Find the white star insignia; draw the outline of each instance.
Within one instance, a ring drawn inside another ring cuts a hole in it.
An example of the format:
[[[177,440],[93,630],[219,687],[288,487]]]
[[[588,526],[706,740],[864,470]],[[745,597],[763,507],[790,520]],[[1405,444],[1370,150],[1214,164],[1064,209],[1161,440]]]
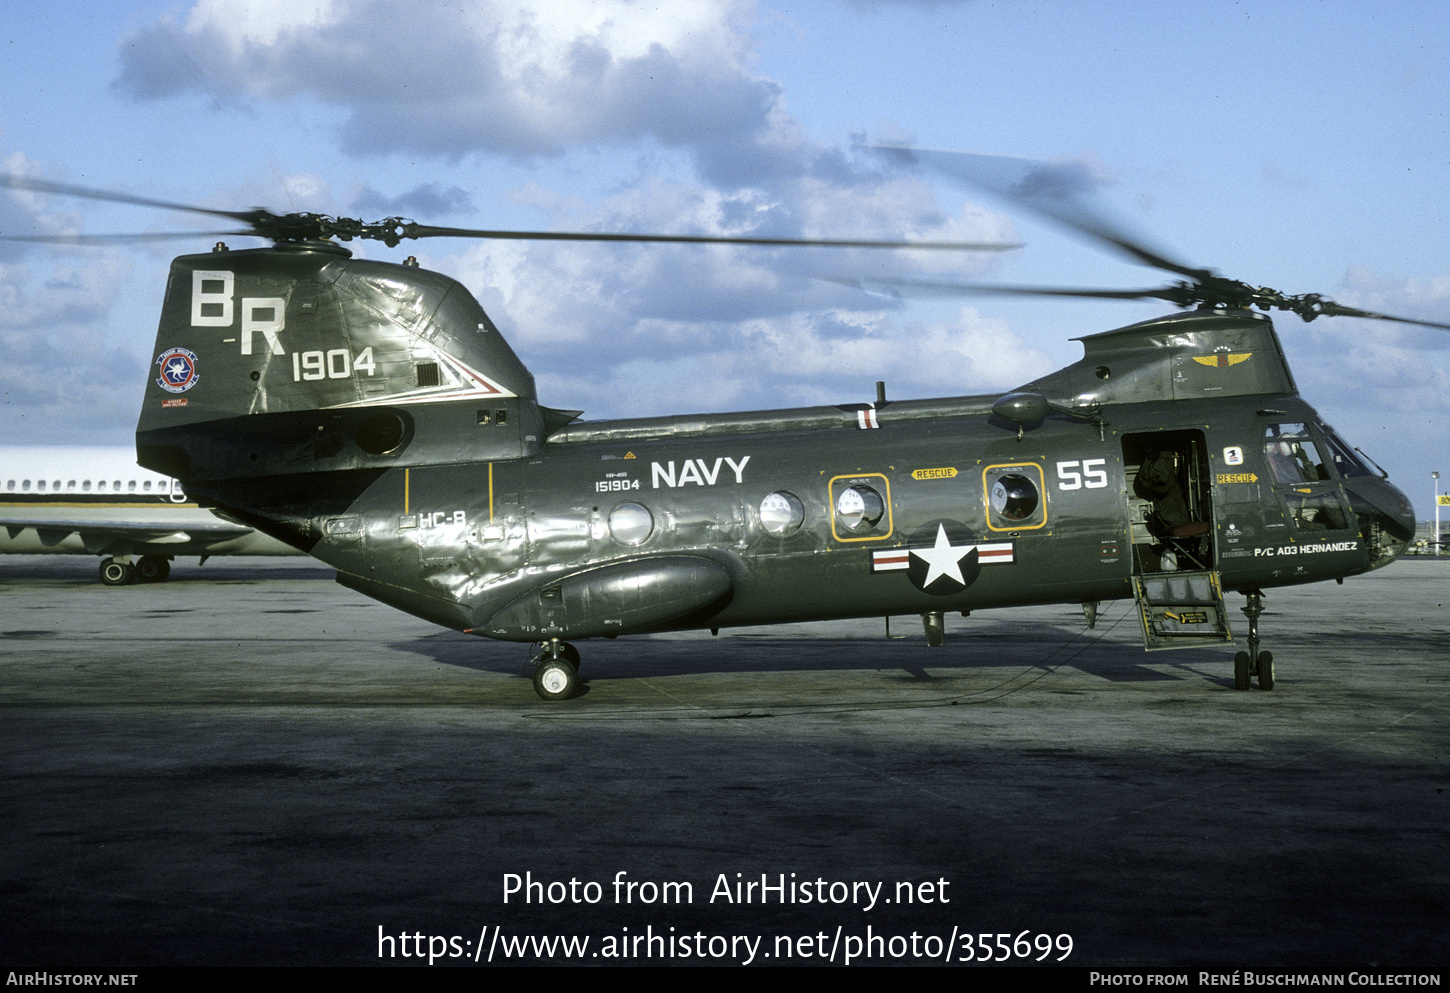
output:
[[[921,585],[924,588],[930,586],[935,580],[944,576],[952,579],[957,583],[965,587],[966,581],[959,566],[960,560],[972,551],[973,545],[953,547],[946,534],[944,526],[940,524],[934,546],[929,549],[911,549],[911,554],[920,558],[928,564],[928,572]]]

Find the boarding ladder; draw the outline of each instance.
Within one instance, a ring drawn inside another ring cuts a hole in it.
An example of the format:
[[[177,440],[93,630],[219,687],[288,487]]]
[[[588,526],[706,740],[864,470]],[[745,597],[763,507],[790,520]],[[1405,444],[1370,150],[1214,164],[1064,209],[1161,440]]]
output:
[[[1176,572],[1141,574],[1135,577],[1135,588],[1146,650],[1195,647],[1234,640],[1227,623],[1219,574],[1215,571],[1180,571]]]

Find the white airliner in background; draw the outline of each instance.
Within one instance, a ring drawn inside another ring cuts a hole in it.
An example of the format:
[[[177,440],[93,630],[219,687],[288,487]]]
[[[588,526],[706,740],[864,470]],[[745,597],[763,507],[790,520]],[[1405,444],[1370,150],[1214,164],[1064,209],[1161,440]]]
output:
[[[137,466],[133,447],[52,447],[0,446],[0,554],[85,554],[105,556],[100,565],[100,580],[109,585],[164,581],[170,573],[170,562],[175,556],[198,555],[203,562],[212,555],[296,555],[297,551],[244,525],[224,519],[190,501],[178,482]]]

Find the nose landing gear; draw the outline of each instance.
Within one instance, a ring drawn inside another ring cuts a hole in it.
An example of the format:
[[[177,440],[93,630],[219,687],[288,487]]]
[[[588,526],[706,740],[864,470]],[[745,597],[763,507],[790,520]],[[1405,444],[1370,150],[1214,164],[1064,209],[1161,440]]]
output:
[[[1261,690],[1272,690],[1274,685],[1273,655],[1268,651],[1259,652],[1258,619],[1263,612],[1263,593],[1259,590],[1243,591],[1247,601],[1242,610],[1249,622],[1248,651],[1239,651],[1235,657],[1235,689],[1240,690],[1249,690],[1253,679],[1256,675]]]

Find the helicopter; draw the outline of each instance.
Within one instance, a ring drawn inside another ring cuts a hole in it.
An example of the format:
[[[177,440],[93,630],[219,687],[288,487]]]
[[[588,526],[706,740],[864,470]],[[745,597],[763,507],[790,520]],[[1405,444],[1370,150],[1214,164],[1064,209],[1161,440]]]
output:
[[[1244,595],[1248,650],[1234,654],[1235,688],[1272,690],[1275,665],[1257,630],[1266,589],[1343,578],[1392,564],[1415,536],[1411,503],[1300,396],[1267,310],[1440,325],[1345,307],[1317,295],[1289,296],[1185,265],[1119,232],[1028,160],[991,160],[1019,174],[995,189],[1181,281],[1141,291],[896,282],[905,291],[1161,299],[1187,310],[1081,338],[1082,360],[1001,394],[890,401],[879,383],[875,402],[761,411],[584,421],[581,412],[540,404],[532,375],[464,285],[416,263],[357,259],[340,241],[450,237],[980,250],[1015,246],[481,230],[433,227],[394,217],[373,223],[315,214],[215,210],[10,176],[1,185],[226,217],[272,246],[179,256],[171,263],[136,440],[138,463],[179,480],[196,500],[335,567],[340,584],[445,628],[530,645],[533,687],[545,701],[576,696],[582,656],[573,642],[643,633],[917,613],[929,647],[943,645],[945,614],[997,607],[1079,603],[1090,627],[1103,600],[1134,599],[1146,650],[1234,645],[1225,593]],[[916,149],[881,151],[916,160]]]

